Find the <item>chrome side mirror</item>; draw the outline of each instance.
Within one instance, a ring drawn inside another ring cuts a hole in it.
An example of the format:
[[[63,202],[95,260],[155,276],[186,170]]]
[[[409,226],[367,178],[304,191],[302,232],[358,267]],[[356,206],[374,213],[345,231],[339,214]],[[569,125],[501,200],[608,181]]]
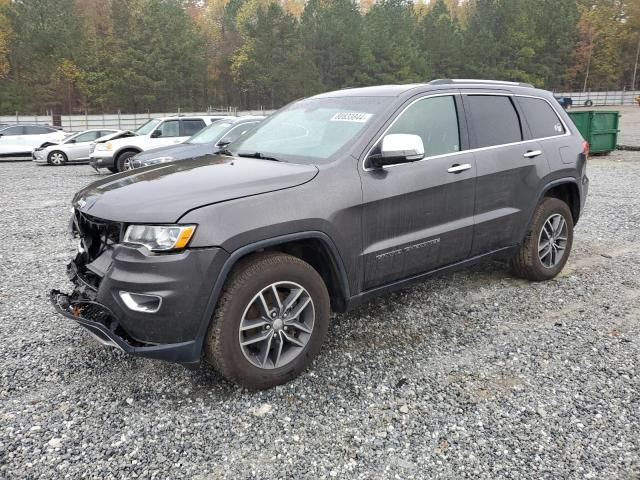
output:
[[[389,134],[384,137],[382,141],[379,154],[371,155],[369,159],[372,165],[377,168],[382,168],[383,166],[418,161],[424,158],[424,146],[421,136],[410,134]]]

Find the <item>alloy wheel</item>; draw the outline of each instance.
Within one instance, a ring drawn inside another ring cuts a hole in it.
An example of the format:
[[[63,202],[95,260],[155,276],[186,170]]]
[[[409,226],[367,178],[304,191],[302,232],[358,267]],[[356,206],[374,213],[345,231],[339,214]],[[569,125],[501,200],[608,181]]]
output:
[[[568,228],[565,218],[560,214],[557,213],[550,216],[544,223],[539,236],[538,247],[538,254],[540,261],[545,268],[552,268],[559,264],[563,257],[566,249],[568,236]]]
[[[279,368],[291,362],[301,354],[312,336],[315,318],[315,311],[312,299],[306,289],[298,284],[286,281],[273,283],[260,291],[249,303],[245,309],[239,328],[239,340],[242,352],[246,359],[258,368],[267,369]]]

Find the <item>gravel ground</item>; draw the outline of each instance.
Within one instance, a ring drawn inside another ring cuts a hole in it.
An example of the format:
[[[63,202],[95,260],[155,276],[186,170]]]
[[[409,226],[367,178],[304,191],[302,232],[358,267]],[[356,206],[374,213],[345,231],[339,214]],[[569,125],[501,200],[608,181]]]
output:
[[[640,152],[616,152],[589,160],[591,188],[587,209],[577,228],[573,254],[563,274],[552,282],[535,284],[512,278],[501,264],[491,263],[436,279],[378,299],[357,310],[334,319],[326,345],[312,368],[291,384],[255,394],[227,384],[211,370],[188,371],[178,366],[131,357],[96,344],[79,326],[53,313],[46,296],[51,287],[69,288],[63,269],[74,247],[64,233],[72,193],[98,176],[87,166],[40,167],[27,163],[2,163],[0,182],[0,369],[0,478],[311,478],[555,478],[640,479],[640,252]]]

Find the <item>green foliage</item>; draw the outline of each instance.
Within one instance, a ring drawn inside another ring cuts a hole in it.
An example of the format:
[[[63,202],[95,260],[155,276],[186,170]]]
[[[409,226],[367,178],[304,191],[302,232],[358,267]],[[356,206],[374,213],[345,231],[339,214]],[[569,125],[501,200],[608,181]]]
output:
[[[636,54],[640,43],[640,2],[633,0],[436,0],[415,4],[410,0],[307,0],[302,11],[301,0],[0,0],[0,113],[59,111],[85,111],[201,110],[210,105],[232,105],[240,107],[278,107],[298,97],[351,86],[428,81],[432,78],[487,78],[526,81],[545,88],[618,88],[631,84]]]

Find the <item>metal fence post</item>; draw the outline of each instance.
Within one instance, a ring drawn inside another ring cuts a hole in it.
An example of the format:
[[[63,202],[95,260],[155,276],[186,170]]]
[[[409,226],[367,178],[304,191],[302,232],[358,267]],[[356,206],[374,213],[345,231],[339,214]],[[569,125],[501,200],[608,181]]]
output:
[[[121,117],[120,119],[121,112],[122,111],[118,110],[118,129],[121,130]]]

